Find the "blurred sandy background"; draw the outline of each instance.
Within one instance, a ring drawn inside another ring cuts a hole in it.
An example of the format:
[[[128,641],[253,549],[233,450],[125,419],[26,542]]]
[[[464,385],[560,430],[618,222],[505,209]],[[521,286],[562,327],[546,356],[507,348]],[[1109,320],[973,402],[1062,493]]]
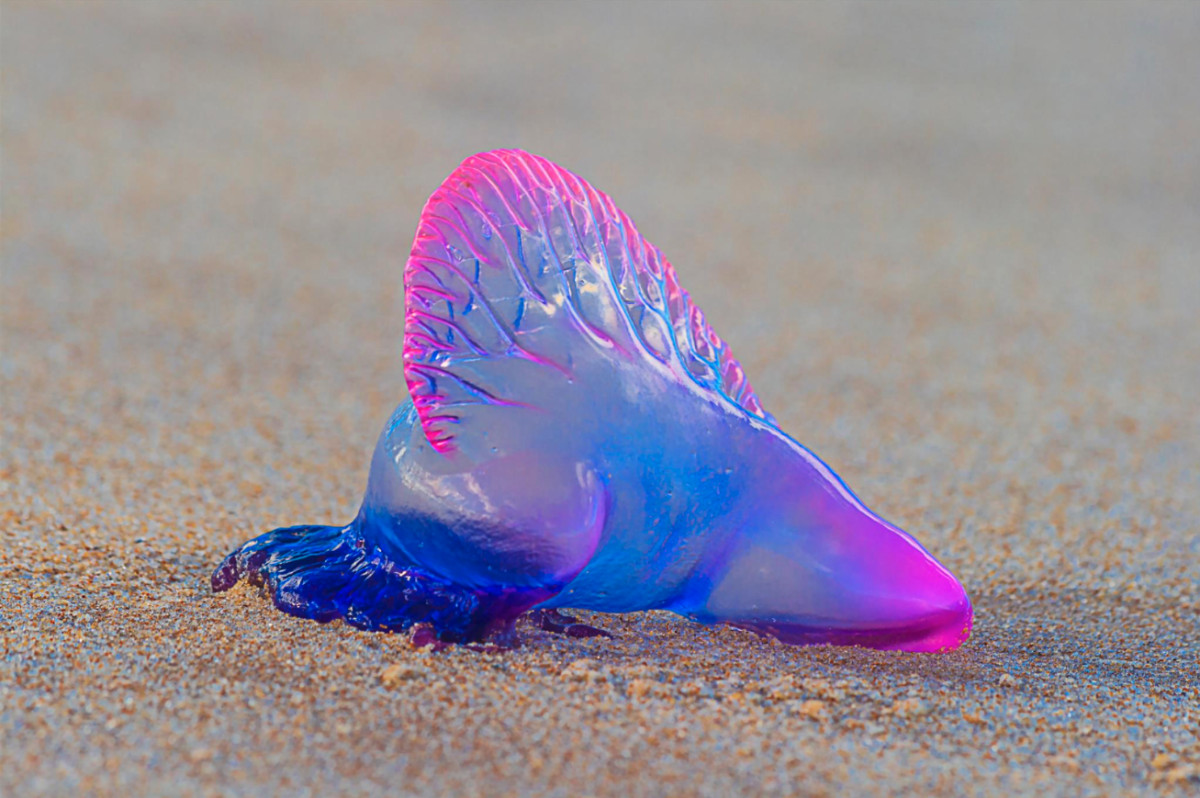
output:
[[[0,7],[2,247],[0,305],[0,795],[345,793],[626,795],[792,793],[1119,794],[1200,790],[1200,411],[1200,4],[923,5],[478,3],[474,4],[5,3]],[[516,145],[559,161],[613,195],[668,256],[783,426],[827,460],[871,506],[916,534],[964,580],[978,607],[975,637],[946,657],[777,647],[740,632],[696,627],[662,615],[589,618],[620,637],[576,642],[529,630],[525,648],[505,656],[415,653],[403,639],[288,619],[249,591],[213,598],[207,575],[231,546],[274,525],[348,521],[358,504],[374,437],[402,396],[400,271],[423,199],[469,153]]]

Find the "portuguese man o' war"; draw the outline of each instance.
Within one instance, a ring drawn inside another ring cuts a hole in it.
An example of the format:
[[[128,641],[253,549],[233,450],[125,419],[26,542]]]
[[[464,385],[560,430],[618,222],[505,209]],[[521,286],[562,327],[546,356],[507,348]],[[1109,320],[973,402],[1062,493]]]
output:
[[[436,189],[423,210],[405,272],[404,373],[410,396],[388,420],[373,455],[366,493],[357,517],[347,526],[296,526],[268,532],[231,553],[212,575],[213,590],[225,591],[243,577],[266,587],[278,608],[293,615],[374,630],[418,629],[448,643],[511,639],[515,618],[530,610],[561,620],[565,607],[617,613],[662,608],[703,623],[727,623],[795,644],[848,644],[915,651],[954,650],[970,635],[973,608],[959,582],[910,535],[869,511],[824,463],[782,431],[757,399],[740,365],[681,286],[671,265],[609,198],[579,177],[545,159],[513,149],[470,156]]]

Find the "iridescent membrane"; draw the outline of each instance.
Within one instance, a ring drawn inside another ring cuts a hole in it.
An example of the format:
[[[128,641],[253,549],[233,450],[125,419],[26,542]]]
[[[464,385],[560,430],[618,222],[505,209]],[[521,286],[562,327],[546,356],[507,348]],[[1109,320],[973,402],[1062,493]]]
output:
[[[339,618],[366,629],[406,629],[424,623],[446,642],[507,638],[515,618],[529,609],[579,608],[615,612],[666,608],[701,622],[732,624],[797,644],[831,643],[925,651],[955,649],[970,634],[972,609],[961,584],[910,535],[873,514],[821,460],[784,433],[762,406],[738,362],[679,283],[674,268],[607,196],[556,164],[520,151],[494,151],[470,157],[434,192],[423,211],[404,276],[406,293],[404,369],[411,399],[396,410],[377,443],[361,511],[346,527],[290,527],[265,534],[231,554],[212,577],[214,590],[226,590],[243,576],[266,585],[278,608],[321,621]]]

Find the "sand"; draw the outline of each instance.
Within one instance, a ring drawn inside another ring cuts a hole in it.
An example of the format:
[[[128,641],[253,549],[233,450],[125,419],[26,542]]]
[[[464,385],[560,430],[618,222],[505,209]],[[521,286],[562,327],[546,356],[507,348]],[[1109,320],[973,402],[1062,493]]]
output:
[[[567,796],[801,794],[1067,795],[1200,792],[1200,412],[1200,8],[1196,4],[896,6],[720,5],[4,4],[0,12],[3,267],[0,288],[0,795],[482,794]],[[213,597],[208,574],[234,544],[278,524],[346,522],[357,508],[375,435],[402,397],[400,269],[424,198],[465,155],[499,146],[519,146],[560,161],[614,196],[670,258],[783,427],[824,457],[873,508],[913,532],[964,580],[978,609],[973,638],[948,656],[793,648],[657,613],[586,618],[616,638],[570,639],[531,629],[511,654],[416,650],[403,638],[287,618],[249,588]]]

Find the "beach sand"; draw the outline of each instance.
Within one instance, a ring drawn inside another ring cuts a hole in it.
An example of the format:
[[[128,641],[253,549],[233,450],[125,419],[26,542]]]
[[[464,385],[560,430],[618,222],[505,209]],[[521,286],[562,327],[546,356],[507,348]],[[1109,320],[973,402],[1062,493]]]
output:
[[[417,795],[919,794],[966,795],[1194,794],[1200,790],[1200,365],[1200,7],[1194,4],[897,6],[723,5],[5,4],[0,8],[2,244],[0,391],[0,795],[412,794]],[[556,159],[611,194],[665,252],[782,426],[826,460],[871,507],[919,537],[966,584],[978,611],[973,638],[951,655],[782,646],[733,629],[701,627],[664,613],[585,617],[616,637],[574,640],[528,628],[512,653],[415,650],[405,638],[288,618],[249,587],[212,596],[208,575],[231,547],[276,525],[347,522],[361,497],[370,450],[390,410],[403,399],[401,267],[424,199],[464,156],[513,145]]]

